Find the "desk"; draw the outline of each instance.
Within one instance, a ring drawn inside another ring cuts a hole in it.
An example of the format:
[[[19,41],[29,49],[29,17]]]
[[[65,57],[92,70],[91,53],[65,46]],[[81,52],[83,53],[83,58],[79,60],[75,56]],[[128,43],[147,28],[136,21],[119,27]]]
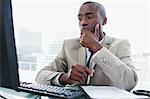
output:
[[[16,91],[12,89],[0,87],[0,95],[4,96],[5,98],[12,99],[55,99],[53,98],[55,97],[46,96],[36,95],[36,94],[19,91]],[[80,99],[78,98],[87,99],[87,98],[84,94],[83,96],[75,98],[73,99]],[[119,99],[118,96],[117,99]],[[134,98],[129,98],[132,99]],[[139,98],[141,98],[140,96]],[[147,98],[146,96],[145,98]],[[121,97],[120,99],[122,99]],[[56,99],[56,96],[55,98]]]
[[[25,92],[19,91],[17,91],[12,89],[1,87],[0,88],[0,95],[1,95],[6,98],[9,99],[20,99],[24,98],[31,99],[40,99],[40,96],[38,95],[33,94]],[[1,97],[0,96],[0,98],[1,98]]]

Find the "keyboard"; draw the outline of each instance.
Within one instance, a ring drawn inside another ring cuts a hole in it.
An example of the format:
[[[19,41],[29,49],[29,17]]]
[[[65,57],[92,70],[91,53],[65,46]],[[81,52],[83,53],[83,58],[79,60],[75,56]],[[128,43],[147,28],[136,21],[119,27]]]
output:
[[[38,84],[29,83],[25,82],[22,82],[18,88],[24,91],[31,92],[42,95],[57,97],[62,98],[73,98],[78,97],[83,95],[84,93],[83,91],[76,87],[77,88],[73,87],[62,87],[50,85]]]

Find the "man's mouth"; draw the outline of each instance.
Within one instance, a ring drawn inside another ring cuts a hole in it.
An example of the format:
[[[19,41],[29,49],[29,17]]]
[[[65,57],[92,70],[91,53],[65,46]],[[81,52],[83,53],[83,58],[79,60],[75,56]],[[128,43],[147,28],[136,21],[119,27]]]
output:
[[[82,28],[81,31],[89,31],[91,29],[87,28]]]
[[[89,28],[82,28],[82,30],[89,30]]]

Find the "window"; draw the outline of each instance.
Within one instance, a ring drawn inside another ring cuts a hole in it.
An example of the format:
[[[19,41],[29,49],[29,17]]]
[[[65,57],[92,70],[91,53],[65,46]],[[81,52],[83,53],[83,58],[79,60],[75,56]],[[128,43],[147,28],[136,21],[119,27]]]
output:
[[[75,3],[69,2],[63,2],[65,1],[60,2],[56,1],[56,2],[52,1],[38,0],[39,1],[31,0],[12,0],[13,10],[14,27],[15,31],[16,42],[17,48],[18,60],[20,72],[20,78],[23,82],[24,81],[34,82],[34,79],[36,74],[38,70],[47,65],[54,59],[60,50],[62,46],[63,40],[75,37],[79,37],[80,33],[79,34],[78,21],[77,14],[80,3],[78,2],[73,2]],[[29,76],[24,76],[29,74],[32,73],[34,73],[33,74]]]
[[[24,81],[34,82],[35,77],[38,70],[47,65],[53,60],[54,60],[56,56],[60,50],[62,46],[62,42],[66,39],[79,37],[80,33],[78,25],[78,16],[77,18],[79,8],[83,1],[70,1],[72,0],[67,1],[59,0],[61,1],[37,0],[12,0],[13,8],[13,13],[14,25],[17,49],[20,77],[21,80]],[[146,83],[150,82],[150,77],[148,77],[150,70],[150,47],[148,46],[149,34],[150,20],[148,19],[150,16],[149,9],[150,7],[148,2],[140,0],[142,1],[103,1],[97,1],[105,6],[106,10],[106,14],[108,19],[106,26],[104,26],[104,30],[108,35],[113,36],[118,38],[127,39],[130,41],[132,48],[132,53],[135,63],[135,67],[139,70],[138,72],[139,80],[139,84]]]

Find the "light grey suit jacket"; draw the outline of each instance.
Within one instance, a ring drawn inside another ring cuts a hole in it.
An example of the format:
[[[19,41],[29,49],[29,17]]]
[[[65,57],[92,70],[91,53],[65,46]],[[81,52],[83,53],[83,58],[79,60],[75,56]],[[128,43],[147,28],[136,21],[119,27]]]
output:
[[[95,53],[92,57],[91,62],[91,67],[94,63],[94,68],[95,70],[94,75],[92,78],[91,76],[90,85],[106,85],[115,86],[126,90],[130,90],[133,89],[137,82],[137,77],[133,63],[131,59],[130,49],[130,45],[128,41],[127,40],[123,40],[112,38],[106,35],[105,35],[104,39],[101,44],[103,45],[103,48]],[[68,72],[71,68],[72,65],[79,64],[86,65],[86,48],[82,47],[79,42],[79,39],[70,39],[72,40],[68,40],[64,41],[62,50],[61,51],[53,62],[48,66],[39,71],[36,78],[36,82],[38,83],[51,84],[52,79],[62,72]]]

